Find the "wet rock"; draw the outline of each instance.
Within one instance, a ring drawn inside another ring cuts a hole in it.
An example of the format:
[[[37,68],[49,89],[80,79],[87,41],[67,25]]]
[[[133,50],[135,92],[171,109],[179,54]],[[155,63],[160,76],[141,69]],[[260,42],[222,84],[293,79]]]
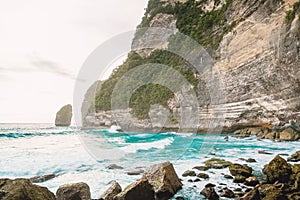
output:
[[[120,193],[121,191],[122,193],[122,189],[120,185],[118,184],[120,183],[115,182],[103,193],[105,194],[102,194],[100,199],[98,200],[114,200],[114,197]]]
[[[225,188],[221,190],[221,192],[220,196],[223,197],[230,198],[234,198],[235,196],[234,192],[231,190],[227,188]]]
[[[9,179],[0,179],[0,199],[3,200],[55,200],[55,195],[47,189],[48,188],[38,186],[34,184],[28,179],[17,179],[13,180]]]
[[[261,187],[257,188],[259,189],[259,193],[261,197],[265,197],[262,199],[269,200],[276,200],[287,199],[284,197],[284,193],[282,189],[283,185],[281,184],[278,185],[274,184],[264,184],[259,186]]]
[[[231,174],[231,175],[235,176],[240,175],[246,177],[250,177],[252,174],[252,168],[246,165],[234,164],[233,164],[229,166],[229,170]]]
[[[206,199],[211,200],[219,200],[220,198],[218,194],[216,192],[213,187],[206,187],[199,193],[202,194]]]
[[[300,151],[299,151],[295,153],[290,156],[287,160],[287,161],[292,162],[296,162],[300,161]]]
[[[158,200],[163,200],[168,199],[172,197],[176,194],[176,192],[182,188],[182,184],[180,180],[177,175],[173,166],[170,162],[165,162],[159,164],[153,165],[148,169],[145,171],[144,176],[148,179],[150,184],[153,186],[156,196]]]
[[[196,169],[200,171],[206,171],[210,168],[206,166],[196,166],[192,168],[195,169]]]
[[[37,176],[33,177],[29,179],[32,183],[41,183],[47,181],[56,177],[56,175],[54,174],[47,174],[49,175]]]
[[[259,150],[258,153],[261,154],[271,155],[272,153],[267,152],[263,150]]]
[[[182,175],[183,177],[192,176],[196,176],[196,172],[192,170],[189,170],[185,171]]]
[[[259,192],[257,188],[254,188],[254,189],[249,192],[248,192],[239,199],[241,200],[261,200]]]
[[[202,180],[198,178],[197,177],[194,181],[193,179],[193,182],[200,182]]]
[[[152,186],[146,178],[143,178],[136,182],[131,184],[124,189],[124,191],[123,191],[114,197],[114,200],[135,200],[139,199],[148,200],[154,200],[155,198],[155,194],[154,190]]]
[[[234,177],[233,182],[236,183],[244,183],[246,179],[247,178],[241,175],[238,175]]]
[[[217,169],[221,169],[229,167],[232,163],[223,159],[213,158],[210,159],[206,161],[205,162],[205,166],[207,166],[209,168]]]
[[[244,159],[245,158],[240,158],[240,160],[250,163],[252,163],[256,162],[256,160],[252,158]]]
[[[209,183],[205,185],[206,188],[211,187],[215,187],[217,185],[210,183]]]
[[[124,168],[116,164],[112,164],[106,167],[108,169],[124,169]]]
[[[143,171],[145,170],[139,169],[133,171],[127,172],[127,175],[139,175],[145,172]]]
[[[204,173],[200,173],[196,176],[203,179],[208,179],[209,177],[210,176]]]
[[[180,196],[181,197],[176,197],[175,200],[185,200],[185,198]]]
[[[71,122],[72,114],[72,106],[69,104],[64,106],[57,112],[55,122],[56,127],[57,126],[70,126]]]
[[[267,178],[267,180],[269,183],[273,183],[277,181],[279,182],[286,183],[289,181],[292,171],[291,166],[287,163],[288,162],[279,156],[276,156],[269,164],[265,165],[263,169],[263,173],[266,174]]]
[[[224,178],[228,179],[232,179],[234,178],[230,175],[225,174],[224,177]]]
[[[258,177],[253,176],[251,177],[246,178],[244,184],[248,186],[252,186],[253,187],[259,184],[259,182],[257,178]]]
[[[59,187],[56,193],[57,200],[90,200],[91,198],[90,189],[88,185],[85,183],[82,182],[78,183],[66,184]]]

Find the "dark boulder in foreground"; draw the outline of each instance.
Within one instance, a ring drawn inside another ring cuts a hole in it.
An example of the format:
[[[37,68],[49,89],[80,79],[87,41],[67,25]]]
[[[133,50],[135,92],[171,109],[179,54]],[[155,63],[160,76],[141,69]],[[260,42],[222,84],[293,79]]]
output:
[[[80,182],[81,183],[66,184],[59,187],[56,193],[57,200],[90,200],[91,198],[90,189],[88,185],[86,183]]]
[[[30,180],[26,179],[17,179],[13,180],[9,179],[0,179],[0,199],[3,200],[55,200],[55,195],[46,188],[42,187],[32,184]]]
[[[206,199],[211,200],[219,200],[220,198],[218,194],[216,192],[213,187],[206,187],[199,193],[202,194]]]
[[[286,183],[289,181],[292,170],[291,166],[288,164],[286,160],[277,155],[270,163],[264,166],[263,171],[266,174],[268,182],[273,183],[277,181],[282,183]]]
[[[122,189],[120,185],[118,184],[120,183],[114,182],[113,183],[101,197],[99,200],[114,200],[114,197],[118,195],[118,194],[122,192]]]
[[[182,188],[182,184],[180,180],[177,175],[173,166],[170,162],[166,162],[154,165],[153,165],[146,170],[144,174],[144,175],[149,181],[149,182],[153,187],[155,191],[157,199],[160,200],[164,200],[168,199],[172,197],[176,194],[176,192]]]
[[[114,197],[114,200],[139,200],[137,199],[146,200],[155,200],[155,194],[154,190],[152,186],[146,178],[143,178],[138,181],[126,187],[123,192],[119,193],[118,195]]]
[[[57,112],[55,122],[56,127],[57,126],[70,126],[72,117],[72,106],[69,104],[64,106]]]

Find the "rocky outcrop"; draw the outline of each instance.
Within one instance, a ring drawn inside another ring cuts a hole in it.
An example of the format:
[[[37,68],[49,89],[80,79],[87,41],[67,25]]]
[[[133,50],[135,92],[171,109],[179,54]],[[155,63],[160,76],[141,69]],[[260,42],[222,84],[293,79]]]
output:
[[[56,127],[57,126],[70,126],[72,117],[72,106],[69,104],[64,106],[57,112],[55,122]]]
[[[30,180],[26,179],[17,179],[13,180],[9,179],[0,179],[0,199],[3,200],[55,200],[55,195],[46,188],[42,187],[32,184]]]
[[[287,160],[287,161],[292,162],[296,162],[300,161],[300,151],[299,151],[295,153],[290,156]]]
[[[90,188],[89,187],[86,183],[81,182],[79,183],[66,184],[59,187],[56,193],[57,200],[91,200]]]
[[[115,195],[114,200],[135,200],[139,199],[148,200],[155,200],[155,194],[154,190],[152,186],[146,178],[143,178],[138,181],[134,183],[133,183],[125,188],[124,191],[123,191],[116,196]]]
[[[219,200],[220,198],[218,194],[216,192],[213,187],[206,187],[199,193],[202,194],[204,196],[205,196],[206,199],[211,200]]]
[[[170,162],[164,162],[166,163],[162,163],[154,165],[153,165],[146,170],[144,174],[144,175],[149,181],[149,182],[153,187],[155,191],[156,196],[158,200],[166,200],[170,198],[176,194],[176,192],[182,188],[182,184],[180,180],[177,175],[173,166]]]
[[[101,194],[101,198],[98,200],[114,200],[114,197],[118,195],[118,194],[122,192],[122,189],[120,185],[118,184],[120,183],[114,182],[105,192],[102,196]]]

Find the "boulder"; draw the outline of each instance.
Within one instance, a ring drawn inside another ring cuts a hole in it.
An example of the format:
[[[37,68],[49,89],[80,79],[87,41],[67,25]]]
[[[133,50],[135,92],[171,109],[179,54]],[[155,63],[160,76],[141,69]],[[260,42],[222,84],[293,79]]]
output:
[[[196,176],[203,179],[208,179],[209,177],[209,175],[204,173],[200,173]]]
[[[146,200],[155,200],[155,192],[152,186],[149,182],[144,176],[143,178],[136,182],[131,184],[124,189],[124,191],[123,191],[114,197],[114,200],[135,200],[139,199]]]
[[[238,175],[234,177],[233,182],[236,183],[244,183],[246,179],[247,178],[241,175]]]
[[[225,188],[221,190],[221,192],[220,196],[223,197],[230,198],[234,198],[235,196],[234,192],[231,190],[227,188]]]
[[[85,183],[82,182],[78,183],[66,184],[59,187],[56,193],[57,200],[90,200],[91,198],[90,189],[88,185]]]
[[[285,195],[283,191],[282,190],[282,186],[280,183],[279,185],[273,184],[261,184],[259,188],[259,193],[261,197],[265,197],[262,199],[267,200],[276,200],[287,199],[283,196]]]
[[[9,179],[0,179],[0,199],[3,200],[55,200],[55,195],[46,188],[32,184],[32,182],[28,179],[17,179],[13,180]]]
[[[266,174],[267,178],[267,180],[269,183],[273,183],[277,181],[282,183],[286,183],[290,180],[290,176],[292,172],[292,168],[291,167],[287,162],[286,160],[277,155],[269,164],[265,165],[263,169],[263,173]]]
[[[296,162],[300,161],[300,151],[299,151],[295,153],[290,156],[287,160],[287,161],[292,162]]]
[[[246,165],[234,164],[233,164],[229,166],[229,170],[231,174],[231,175],[235,176],[240,175],[246,177],[250,177],[252,174],[252,168]]]
[[[57,112],[55,122],[56,127],[57,126],[70,126],[71,122],[72,114],[72,106],[69,104],[64,106]]]
[[[280,135],[279,134],[279,139],[282,141],[295,141],[300,139],[300,133],[296,132],[293,128],[289,127],[285,129],[279,133]]]
[[[105,194],[102,194],[100,199],[98,200],[114,200],[114,197],[118,195],[118,194],[122,192],[122,189],[120,185],[118,184],[120,183],[115,182],[103,193]]]
[[[244,184],[248,186],[253,186],[253,187],[259,184],[259,182],[257,178],[258,177],[252,176],[247,178],[246,177]]]
[[[123,167],[116,164],[112,164],[106,167],[108,169],[125,169]]]
[[[196,176],[196,172],[192,170],[189,170],[185,171],[182,175],[183,177],[192,176]]]
[[[155,191],[157,199],[159,200],[163,200],[168,199],[172,197],[176,194],[176,192],[182,188],[182,184],[180,180],[177,175],[173,166],[170,162],[166,162],[162,163],[150,166],[145,172],[144,175],[149,181],[149,182],[153,187]]]
[[[206,171],[210,168],[206,166],[196,166],[192,168],[195,169],[196,169],[200,171]]]
[[[130,176],[139,175],[145,172],[144,171],[143,169],[138,169],[131,171],[127,172],[127,175],[132,175]]]
[[[231,162],[221,159],[216,158],[212,158],[206,161],[205,162],[205,166],[209,168],[217,169],[221,169],[226,168],[232,164]]]
[[[257,188],[254,188],[254,189],[248,192],[243,196],[239,199],[241,200],[261,200],[259,192]]]
[[[199,193],[202,194],[206,199],[211,200],[219,200],[220,198],[218,194],[216,192],[213,187],[206,187]]]

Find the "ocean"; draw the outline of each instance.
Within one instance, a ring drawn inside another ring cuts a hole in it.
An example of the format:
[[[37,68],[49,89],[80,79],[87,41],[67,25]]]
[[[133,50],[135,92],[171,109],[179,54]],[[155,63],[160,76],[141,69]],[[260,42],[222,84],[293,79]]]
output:
[[[28,178],[48,174],[58,174],[56,178],[37,184],[48,187],[54,194],[60,185],[68,183],[85,182],[91,187],[92,198],[98,198],[109,187],[112,180],[118,181],[123,188],[141,177],[141,175],[128,175],[127,172],[144,169],[153,164],[168,161],[172,162],[179,177],[183,180],[184,186],[175,196],[182,196],[189,200],[204,199],[200,192],[207,183],[223,184],[232,189],[240,186],[230,180],[222,178],[224,174],[230,174],[228,169],[211,169],[206,172],[211,178],[197,182],[188,182],[189,177],[181,177],[183,172],[196,166],[201,166],[206,159],[213,158],[221,158],[236,163],[247,164],[239,158],[254,158],[258,162],[246,163],[254,169],[254,174],[260,175],[262,167],[278,154],[285,158],[299,149],[299,142],[282,142],[278,143],[267,140],[258,140],[255,136],[243,139],[238,139],[229,134],[229,141],[224,140],[225,135],[211,135],[168,133],[153,134],[149,133],[119,133],[113,130],[81,130],[75,127],[56,127],[52,124],[0,124],[0,178]],[[123,169],[106,169],[110,164],[116,164],[123,167]],[[271,153],[270,155],[258,154],[259,149]]]

